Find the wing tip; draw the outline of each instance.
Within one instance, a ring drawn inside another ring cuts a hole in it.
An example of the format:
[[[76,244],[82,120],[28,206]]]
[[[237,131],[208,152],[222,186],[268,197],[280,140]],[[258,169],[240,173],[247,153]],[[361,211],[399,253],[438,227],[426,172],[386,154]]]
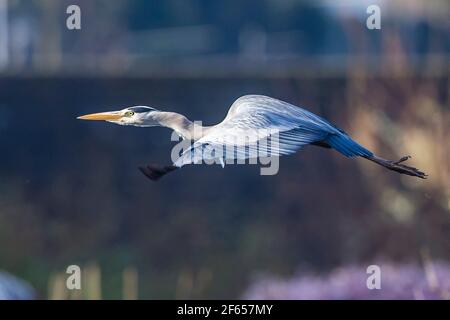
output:
[[[168,166],[162,166],[151,164],[148,165],[144,167],[142,166],[138,168],[146,177],[153,181],[157,181],[159,180],[165,175],[179,168],[177,167],[172,165]]]

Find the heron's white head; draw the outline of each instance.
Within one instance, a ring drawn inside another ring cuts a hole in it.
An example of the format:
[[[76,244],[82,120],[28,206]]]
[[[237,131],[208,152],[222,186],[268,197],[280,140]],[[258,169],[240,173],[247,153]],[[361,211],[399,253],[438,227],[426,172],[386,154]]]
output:
[[[145,106],[132,106],[134,107],[129,107],[122,110],[116,111],[105,112],[90,114],[78,117],[76,119],[87,120],[101,120],[122,125],[130,125],[144,127],[158,126],[160,124],[152,117],[159,111],[151,107]]]

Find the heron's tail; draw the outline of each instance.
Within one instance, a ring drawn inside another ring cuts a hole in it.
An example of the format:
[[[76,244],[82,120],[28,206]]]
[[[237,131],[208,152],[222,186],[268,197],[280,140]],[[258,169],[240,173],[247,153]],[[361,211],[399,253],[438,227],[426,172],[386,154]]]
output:
[[[343,133],[338,135],[337,134],[333,134],[327,137],[325,140],[329,145],[331,147],[347,157],[353,157],[358,156],[365,157],[369,157],[373,155],[373,153],[362,146],[352,139],[347,135],[347,134]]]

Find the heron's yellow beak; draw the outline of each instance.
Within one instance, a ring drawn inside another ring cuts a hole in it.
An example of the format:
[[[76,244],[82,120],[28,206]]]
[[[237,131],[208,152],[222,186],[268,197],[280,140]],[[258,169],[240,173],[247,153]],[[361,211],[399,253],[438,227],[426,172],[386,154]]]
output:
[[[97,113],[85,115],[77,117],[77,119],[84,120],[97,120],[112,121],[121,119],[123,115],[121,113],[117,112],[105,112],[101,113]]]

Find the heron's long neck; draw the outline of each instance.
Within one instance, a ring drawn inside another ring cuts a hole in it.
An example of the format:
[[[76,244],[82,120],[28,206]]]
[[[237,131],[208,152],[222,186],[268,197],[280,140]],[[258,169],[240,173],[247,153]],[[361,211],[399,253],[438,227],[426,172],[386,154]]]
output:
[[[164,127],[171,128],[185,139],[197,140],[203,137],[208,131],[209,127],[204,127],[198,124],[191,121],[184,116],[180,114],[173,112],[164,112],[160,111],[162,112],[157,112],[152,115],[153,119],[160,125]]]

